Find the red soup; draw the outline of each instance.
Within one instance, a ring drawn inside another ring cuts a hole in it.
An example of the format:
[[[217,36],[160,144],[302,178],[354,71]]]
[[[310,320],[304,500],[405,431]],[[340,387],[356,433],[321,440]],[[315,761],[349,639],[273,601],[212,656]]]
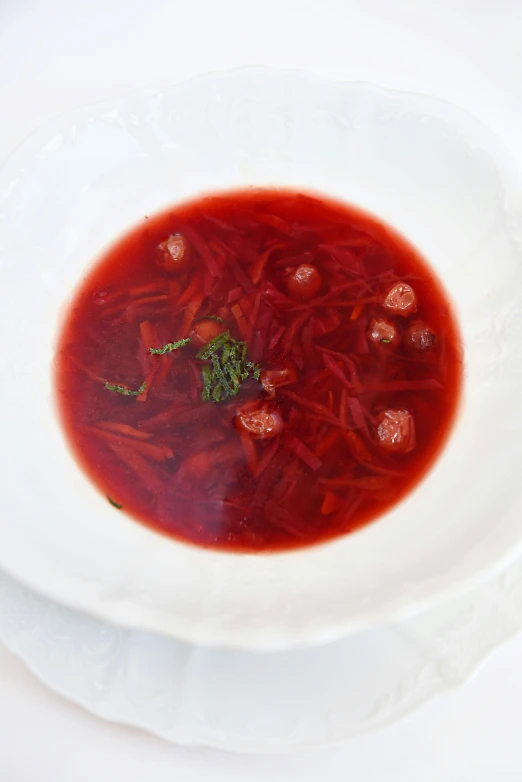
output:
[[[157,530],[198,545],[233,551],[274,551],[309,545],[351,532],[391,508],[412,489],[434,461],[448,435],[458,401],[461,376],[459,334],[447,298],[427,264],[407,242],[371,216],[331,200],[281,190],[250,190],[201,198],[145,220],[106,253],[79,287],[58,345],[57,380],[60,413],[69,441],[80,463],[109,503]]]

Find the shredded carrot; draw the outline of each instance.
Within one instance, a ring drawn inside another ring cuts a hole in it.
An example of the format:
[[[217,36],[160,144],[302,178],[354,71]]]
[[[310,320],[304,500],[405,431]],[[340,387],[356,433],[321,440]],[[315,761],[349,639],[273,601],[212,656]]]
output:
[[[292,536],[302,540],[310,539],[313,535],[310,529],[300,523],[288,509],[282,507],[274,501],[271,501],[266,504],[267,517],[276,525]]]
[[[126,298],[131,299],[144,295],[156,293],[160,291],[164,288],[165,283],[164,279],[159,279],[145,284],[132,287],[128,290]]]
[[[181,295],[178,301],[178,305],[182,306],[186,304],[191,300],[198,290],[200,286],[199,281],[198,275],[194,275],[189,285]]]
[[[341,368],[338,365],[333,357],[326,353],[323,353],[322,356],[326,367],[331,373],[335,377],[339,380],[346,386],[351,389],[353,388],[353,385],[348,379]]]
[[[96,424],[97,428],[124,435],[141,440],[145,440],[150,438],[152,434],[140,430],[127,424],[109,421],[103,421]]]
[[[89,430],[106,440],[111,447],[113,444],[148,457],[154,461],[158,462],[162,462],[173,457],[173,451],[166,446],[160,445],[156,445],[127,437],[103,430],[96,427],[89,427]]]
[[[271,339],[269,345],[269,351],[273,351],[276,346],[281,338],[285,330],[285,327],[282,323],[276,330]]]
[[[350,379],[351,383],[358,383],[357,365],[354,360],[350,357],[343,353],[319,346],[316,348],[319,352],[333,357],[339,360],[346,365],[349,371]]]
[[[328,393],[328,406],[330,411],[333,412],[333,394],[331,390],[329,390]]]
[[[264,213],[256,213],[254,217],[259,222],[270,226],[280,231],[285,234],[290,234],[291,228],[288,222],[281,218],[276,215]]]
[[[152,468],[146,460],[138,453],[129,449],[126,444],[108,443],[112,451],[117,454],[120,459],[132,469],[140,481],[144,482],[147,489],[153,493],[157,494],[163,491],[165,484],[158,475],[157,468]]]
[[[136,397],[136,402],[144,403],[147,399],[147,397],[151,389],[154,378],[159,368],[159,363],[153,363],[145,379],[144,383],[145,387],[143,391],[140,395]]]
[[[342,435],[346,442],[350,451],[356,460],[364,464],[368,464],[372,459],[371,453],[359,435],[352,431],[347,430],[343,430]]]
[[[243,297],[244,293],[242,286],[238,286],[229,291],[227,299],[227,305],[231,305],[237,302]]]
[[[283,355],[287,355],[294,347],[297,340],[297,334],[301,328],[310,316],[309,312],[307,311],[300,315],[296,316],[289,324],[286,330],[282,344]]]
[[[350,316],[350,320],[357,320],[363,311],[364,307],[364,304],[365,303],[361,302],[354,307]]]
[[[197,231],[187,226],[184,226],[183,233],[193,246],[202,259],[214,279],[219,275],[220,267],[211,251],[205,241],[201,239]]]
[[[317,402],[305,399],[293,392],[283,388],[280,393],[295,402],[309,409],[334,423],[339,424],[338,420],[327,407]]]
[[[255,291],[255,287],[251,280],[247,275],[243,267],[243,264],[238,261],[234,255],[231,255],[228,259],[228,264],[232,270],[237,281],[243,288],[245,293],[250,294]]]
[[[251,271],[251,277],[252,281],[256,286],[260,281],[262,276],[267,262],[272,253],[279,249],[285,248],[286,244],[284,243],[278,243],[269,248],[259,255]]]
[[[280,443],[280,438],[278,437],[274,439],[272,444],[267,447],[264,453],[259,462],[255,477],[258,479],[262,474],[268,466],[270,462],[276,453],[279,447]]]
[[[154,347],[152,348],[159,347],[156,345],[157,339],[155,333],[149,321],[145,320],[140,323],[140,333],[143,345],[148,353],[149,348]]]
[[[160,301],[164,301],[169,298],[168,294],[158,294],[156,295],[143,297],[135,300],[131,303],[136,307],[141,306],[151,303],[156,303]]]
[[[195,295],[188,304],[185,310],[181,327],[179,334],[179,339],[183,339],[187,337],[192,326],[193,321],[201,306],[206,295],[202,292]]]
[[[256,475],[258,467],[258,459],[255,444],[251,437],[247,434],[242,432],[240,435],[240,439],[246,458],[249,469],[252,475]]]
[[[252,340],[252,336],[255,324],[256,324],[260,306],[261,300],[261,293],[259,292],[256,296],[253,307],[252,312],[249,319],[246,338],[248,344],[250,344]]]
[[[339,419],[342,427],[346,429],[347,423],[347,392],[344,387],[341,392],[340,404],[339,415]]]
[[[336,511],[340,508],[342,504],[342,500],[336,495],[332,491],[328,490],[325,494],[321,507],[321,515],[330,515]]]
[[[72,354],[69,359],[84,373],[93,380],[101,384],[105,384],[108,380],[106,378],[102,378],[93,371],[87,367],[81,362]]]
[[[368,429],[364,413],[364,411],[360,402],[356,397],[349,397],[347,400],[347,404],[350,410],[354,425],[354,428],[363,430],[368,437],[369,435]]]
[[[325,437],[318,445],[315,450],[316,455],[320,458],[326,454],[339,440],[340,434],[337,430],[335,430]]]
[[[267,261],[272,252],[272,248],[271,248],[260,254],[255,264],[252,268],[251,273],[251,277],[253,284],[257,285],[260,281]]]
[[[231,307],[231,311],[235,318],[241,335],[243,339],[247,339],[248,327],[249,329],[248,323],[243,313],[239,304],[235,304]]]
[[[289,432],[286,432],[282,438],[285,445],[290,449],[308,466],[315,471],[319,470],[322,466],[322,462],[315,453],[306,446],[304,442]]]
[[[167,301],[169,297],[167,294],[157,294],[159,295],[147,296],[133,300],[129,303],[125,300],[123,300],[119,303],[107,308],[103,309],[103,315],[106,316],[114,315],[125,312],[134,312],[141,307],[151,304],[156,304],[160,302]]]

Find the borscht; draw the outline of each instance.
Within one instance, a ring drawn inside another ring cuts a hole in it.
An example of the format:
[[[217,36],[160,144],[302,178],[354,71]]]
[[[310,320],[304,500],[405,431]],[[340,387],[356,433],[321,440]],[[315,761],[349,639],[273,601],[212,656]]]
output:
[[[146,218],[105,253],[77,290],[57,347],[56,382],[59,411],[69,443],[81,466],[115,509],[181,541],[232,552],[281,551],[322,542],[353,531],[390,509],[420,481],[442,448],[455,417],[461,381],[461,349],[454,314],[439,281],[419,253],[388,226],[357,208],[307,193],[272,189],[251,189],[202,197]]]

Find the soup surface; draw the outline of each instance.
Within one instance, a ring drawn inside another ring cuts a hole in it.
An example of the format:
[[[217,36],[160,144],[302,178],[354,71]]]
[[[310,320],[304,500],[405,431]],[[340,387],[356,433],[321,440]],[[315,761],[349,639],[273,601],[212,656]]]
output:
[[[436,458],[448,434],[457,407],[461,377],[460,343],[451,307],[435,275],[411,245],[372,216],[344,204],[298,192],[254,189],[203,197],[144,220],[105,253],[77,290],[58,344],[56,381],[60,413],[69,442],[81,466],[112,505],[159,531],[202,546],[242,552],[285,550],[319,542],[350,532],[387,511],[412,489]]]

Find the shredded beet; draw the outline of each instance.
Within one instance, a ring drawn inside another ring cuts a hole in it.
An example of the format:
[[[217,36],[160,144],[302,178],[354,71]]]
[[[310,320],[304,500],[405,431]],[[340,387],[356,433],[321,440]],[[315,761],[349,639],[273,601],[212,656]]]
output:
[[[291,450],[306,464],[313,470],[316,471],[320,469],[322,465],[321,460],[298,438],[287,432],[283,437],[284,444]]]

